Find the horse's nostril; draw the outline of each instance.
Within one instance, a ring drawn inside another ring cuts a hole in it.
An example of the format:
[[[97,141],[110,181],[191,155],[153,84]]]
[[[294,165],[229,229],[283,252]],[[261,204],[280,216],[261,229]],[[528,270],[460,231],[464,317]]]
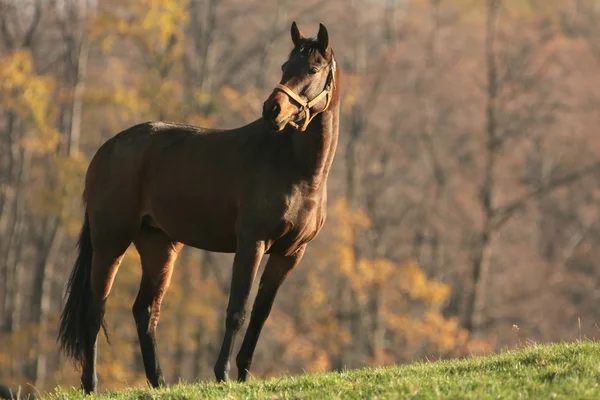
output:
[[[271,113],[273,118],[276,118],[279,114],[281,110],[281,109],[278,103],[276,102],[275,102],[272,108]]]
[[[263,105],[263,118],[271,120],[276,120],[281,111],[281,108],[277,101],[271,100],[267,100]]]

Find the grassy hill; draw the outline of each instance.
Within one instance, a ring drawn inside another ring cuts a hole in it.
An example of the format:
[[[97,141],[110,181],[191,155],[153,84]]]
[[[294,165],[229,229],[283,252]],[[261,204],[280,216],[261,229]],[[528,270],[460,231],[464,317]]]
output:
[[[159,390],[140,388],[117,392],[104,392],[97,398],[124,399],[195,399],[199,398],[218,399],[319,399],[332,398],[349,399],[382,398],[436,399],[440,398],[457,399],[524,399],[600,399],[600,343],[586,341],[577,343],[532,346],[522,350],[506,352],[497,355],[459,360],[412,364],[407,366],[379,368],[369,368],[341,373],[330,373],[268,380],[264,381],[254,380],[246,384],[229,383],[225,384],[210,383],[195,385],[178,385]],[[49,395],[49,399],[85,399],[80,392],[73,390]]]

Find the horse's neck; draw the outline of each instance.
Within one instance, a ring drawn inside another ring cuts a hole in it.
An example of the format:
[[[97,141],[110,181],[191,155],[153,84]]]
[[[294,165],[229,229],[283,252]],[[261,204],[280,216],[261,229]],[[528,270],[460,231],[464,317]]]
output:
[[[309,184],[314,187],[321,187],[325,185],[337,146],[339,127],[339,100],[337,97],[327,110],[315,117],[305,132],[297,131],[294,132],[295,138],[294,142],[296,156],[301,166],[303,166],[304,174]]]

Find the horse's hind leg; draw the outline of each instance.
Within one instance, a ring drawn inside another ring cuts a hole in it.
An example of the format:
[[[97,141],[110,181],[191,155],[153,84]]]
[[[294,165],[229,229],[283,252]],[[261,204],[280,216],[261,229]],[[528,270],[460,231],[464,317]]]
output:
[[[88,305],[86,332],[87,336],[84,342],[84,352],[81,382],[86,393],[95,392],[97,384],[96,366],[97,340],[98,333],[103,324],[104,319],[105,305],[117,272],[125,252],[135,234],[136,226],[122,227],[115,229],[108,229],[108,224],[97,221],[96,230],[92,237],[93,254],[91,264],[91,278],[90,282],[92,297]]]
[[[94,254],[92,260],[92,287],[93,299],[89,306],[90,308],[88,312],[90,324],[87,328],[87,332],[89,337],[86,341],[84,352],[84,361],[82,370],[81,383],[86,393],[95,392],[97,384],[96,365],[97,343],[97,338],[99,331],[103,324],[106,301],[114,280],[114,278],[124,255],[116,256],[106,256],[101,252],[94,250]]]
[[[140,255],[142,266],[142,277],[139,292],[132,309],[137,328],[143,362],[147,379],[154,388],[165,384],[158,357],[155,332],[159,317],[162,300],[170,283],[174,264],[178,254],[182,247],[181,243],[172,241],[162,230],[151,228],[143,228],[134,243]]]

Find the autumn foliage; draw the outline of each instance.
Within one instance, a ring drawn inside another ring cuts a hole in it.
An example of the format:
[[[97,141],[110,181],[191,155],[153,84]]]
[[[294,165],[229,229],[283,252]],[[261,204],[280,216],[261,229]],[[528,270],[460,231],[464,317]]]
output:
[[[315,32],[319,22],[326,23],[343,76],[340,142],[329,180],[328,219],[322,232],[311,244],[303,261],[283,285],[257,347],[252,374],[257,378],[409,362],[425,358],[447,358],[492,351],[527,339],[551,341],[597,335],[600,231],[599,216],[600,171],[598,134],[600,94],[600,11],[594,1],[440,0],[383,1],[367,0],[294,1],[290,0],[109,0],[23,1],[0,1],[0,356],[0,384],[31,385],[41,390],[78,385],[79,373],[58,352],[55,339],[66,279],[74,261],[76,237],[82,223],[82,182],[91,156],[106,139],[134,124],[149,120],[170,120],[208,127],[233,128],[260,117],[263,102],[279,79],[279,69],[291,47],[289,25],[295,19],[305,32]],[[214,379],[212,369],[221,341],[233,257],[185,248],[179,258],[158,326],[158,346],[167,382]],[[129,248],[108,302],[107,319],[112,344],[99,340],[98,373],[104,389],[146,384],[131,309],[141,278],[136,250]]]

